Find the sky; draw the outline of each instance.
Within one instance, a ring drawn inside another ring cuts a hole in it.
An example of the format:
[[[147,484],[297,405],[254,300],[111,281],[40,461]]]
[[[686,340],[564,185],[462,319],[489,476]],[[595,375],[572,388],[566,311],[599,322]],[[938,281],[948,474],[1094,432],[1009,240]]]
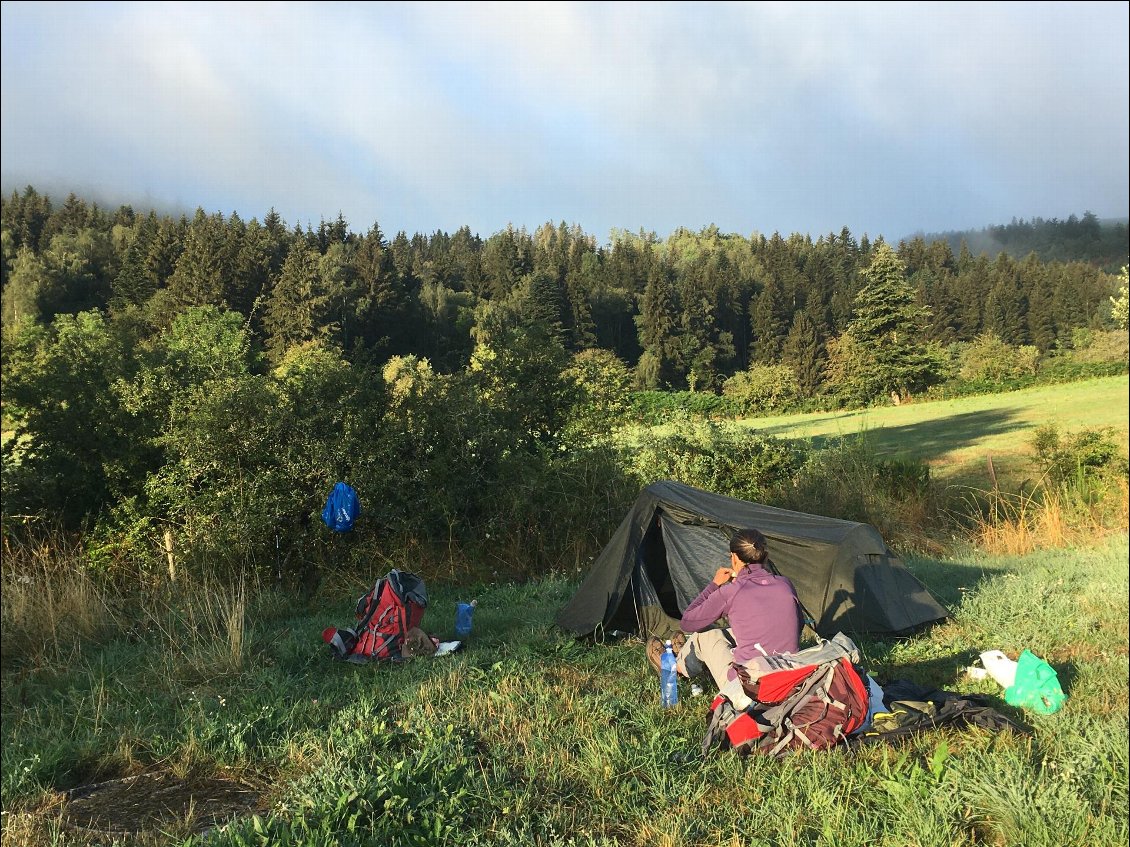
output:
[[[511,225],[532,231],[545,222],[575,224],[604,243],[614,230],[655,232],[661,239],[680,227],[741,234],[853,232],[888,238],[983,227],[1019,218],[1126,217],[1130,208],[1130,3],[1101,3],[296,3],[3,3],[0,31],[0,187],[6,195],[29,184],[60,201],[71,191],[107,206],[190,214],[196,209],[261,218],[273,207],[291,227],[344,216],[352,231],[452,232],[465,225],[484,238]]]

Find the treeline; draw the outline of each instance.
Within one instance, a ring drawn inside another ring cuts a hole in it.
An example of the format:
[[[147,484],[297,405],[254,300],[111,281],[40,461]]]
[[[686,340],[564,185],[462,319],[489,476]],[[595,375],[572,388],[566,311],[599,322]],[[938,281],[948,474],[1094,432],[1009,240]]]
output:
[[[1009,224],[989,226],[978,230],[954,231],[924,236],[927,241],[944,240],[955,253],[963,242],[975,253],[985,252],[992,259],[1003,251],[1018,259],[1034,253],[1043,262],[1088,262],[1114,274],[1125,264],[1130,247],[1130,231],[1124,221],[1103,222],[1091,212],[1085,212],[1081,218],[1073,214],[1064,220],[1035,217],[1029,220],[1013,218]]]
[[[3,530],[24,532],[54,520],[81,530],[90,561],[112,573],[158,574],[171,550],[181,566],[255,568],[298,583],[329,561],[372,560],[384,548],[530,569],[586,561],[642,486],[665,474],[770,502],[798,466],[796,449],[745,432],[688,443],[682,435],[654,450],[627,450],[609,436],[623,423],[664,418],[669,398],[724,401],[727,413],[747,414],[807,402],[854,404],[913,395],[948,379],[999,380],[1035,371],[1040,360],[1089,334],[1112,337],[1113,362],[1125,370],[1125,333],[1107,333],[1117,281],[1091,265],[954,254],[944,242],[891,245],[850,235],[752,237],[680,230],[662,242],[653,235],[616,233],[606,246],[576,227],[546,224],[532,233],[511,228],[484,238],[469,232],[385,236],[377,224],[356,235],[342,218],[303,229],[270,212],[260,221],[198,211],[191,220],[121,209],[111,213],[71,195],[59,208],[30,188],[0,205],[3,246]],[[365,516],[348,539],[335,539],[317,523],[324,497],[338,479],[350,481],[361,494]]]
[[[570,352],[599,347],[612,352],[633,369],[637,387],[718,391],[726,379],[756,364],[789,366],[799,376],[803,394],[827,393],[828,345],[847,331],[866,269],[882,240],[857,239],[846,229],[814,238],[806,235],[741,237],[709,228],[696,232],[680,229],[662,241],[653,234],[616,232],[605,245],[576,226],[546,224],[531,232],[510,227],[485,238],[469,231],[388,235],[376,224],[356,234],[342,218],[313,227],[290,226],[271,210],[260,220],[197,211],[192,218],[139,214],[126,205],[111,213],[71,195],[59,207],[30,187],[2,202],[4,325],[8,329],[25,318],[48,324],[56,316],[95,308],[161,330],[188,307],[210,305],[240,313],[247,320],[253,342],[276,364],[293,345],[313,340],[335,344],[351,360],[382,361],[394,355],[416,355],[445,372],[466,365],[485,317],[484,304],[502,305],[548,327]],[[919,341],[948,345],[990,333],[1010,345],[1032,345],[1042,352],[1070,345],[1074,329],[1107,324],[1113,278],[1087,261],[1065,262],[972,253],[968,246],[915,238],[893,248],[923,318]],[[1064,238],[1103,236],[1093,216],[1063,229]],[[1003,238],[1026,225],[1004,227]]]

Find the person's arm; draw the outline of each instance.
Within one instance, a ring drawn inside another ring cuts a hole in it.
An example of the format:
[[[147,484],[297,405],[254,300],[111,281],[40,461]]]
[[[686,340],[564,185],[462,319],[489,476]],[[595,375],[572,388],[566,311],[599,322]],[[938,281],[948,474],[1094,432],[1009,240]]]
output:
[[[719,584],[721,570],[716,579],[706,586],[702,592],[690,603],[684,612],[680,625],[681,629],[686,632],[697,632],[707,629],[726,613],[729,596],[733,590],[723,590],[723,585]]]

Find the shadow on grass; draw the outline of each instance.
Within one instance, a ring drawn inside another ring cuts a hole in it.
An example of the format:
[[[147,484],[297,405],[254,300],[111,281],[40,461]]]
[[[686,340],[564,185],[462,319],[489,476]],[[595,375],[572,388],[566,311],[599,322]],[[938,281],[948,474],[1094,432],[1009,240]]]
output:
[[[897,643],[892,641],[872,641],[861,639],[859,645],[867,670],[883,686],[895,680],[905,679],[920,685],[941,690],[952,690],[960,668],[968,666],[974,654],[964,651],[926,657],[911,661],[893,656]]]
[[[1069,698],[1073,687],[1079,675],[1077,663],[1073,660],[1066,660],[1068,661],[1050,663],[1055,671],[1064,694]]]
[[[973,412],[965,412],[919,422],[895,426],[878,425],[860,432],[846,432],[841,435],[816,435],[806,440],[817,449],[828,447],[843,439],[863,435],[879,453],[909,455],[924,459],[930,459],[974,445],[985,438],[1025,429],[1031,425],[1009,410],[984,410]],[[757,430],[760,434],[791,438],[796,425],[780,425]],[[850,421],[861,416],[861,412],[849,412],[833,420]]]
[[[935,598],[950,610],[960,603],[966,593],[975,590],[980,583],[1011,571],[1004,563],[995,567],[981,562],[975,563],[965,563],[958,561],[948,561],[918,556],[904,558],[905,564],[912,574],[928,588]]]

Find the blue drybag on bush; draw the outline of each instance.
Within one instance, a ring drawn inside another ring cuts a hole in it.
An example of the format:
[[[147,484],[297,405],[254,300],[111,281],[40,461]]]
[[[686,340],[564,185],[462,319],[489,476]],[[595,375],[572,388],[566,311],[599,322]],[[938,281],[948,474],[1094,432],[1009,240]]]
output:
[[[332,531],[342,533],[350,531],[353,527],[355,520],[360,514],[360,504],[355,490],[349,485],[343,482],[338,482],[328,497],[322,513],[322,520]]]

